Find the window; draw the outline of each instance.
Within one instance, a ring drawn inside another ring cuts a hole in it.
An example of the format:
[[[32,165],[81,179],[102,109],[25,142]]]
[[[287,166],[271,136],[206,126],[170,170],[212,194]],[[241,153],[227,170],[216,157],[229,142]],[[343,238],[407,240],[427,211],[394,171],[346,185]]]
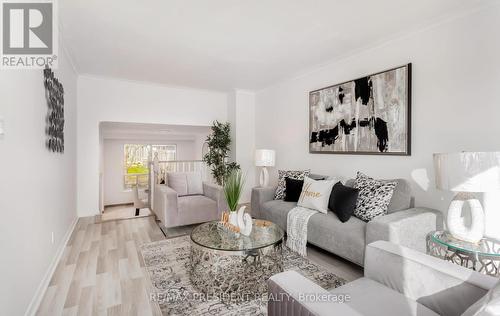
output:
[[[149,171],[149,163],[157,152],[160,161],[175,160],[176,156],[176,145],[159,145],[137,144],[124,144],[124,188],[129,189],[137,184],[141,188],[148,187]]]

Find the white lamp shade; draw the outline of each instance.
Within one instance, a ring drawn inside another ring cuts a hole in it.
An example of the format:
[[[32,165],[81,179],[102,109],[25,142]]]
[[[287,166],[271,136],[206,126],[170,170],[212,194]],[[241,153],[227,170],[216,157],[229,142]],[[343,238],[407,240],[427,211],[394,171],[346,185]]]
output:
[[[275,152],[274,150],[264,149],[258,149],[260,150],[256,150],[255,157],[255,162],[256,166],[267,167],[271,167],[275,166]]]
[[[500,152],[464,152],[460,153],[444,153],[434,154],[434,163],[436,187],[443,190],[458,192],[487,192],[500,190]]]

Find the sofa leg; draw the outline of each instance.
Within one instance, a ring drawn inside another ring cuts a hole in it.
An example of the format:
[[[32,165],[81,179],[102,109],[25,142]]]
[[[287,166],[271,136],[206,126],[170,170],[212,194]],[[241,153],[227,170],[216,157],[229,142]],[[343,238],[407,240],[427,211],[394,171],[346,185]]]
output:
[[[141,209],[137,208],[136,207],[135,216],[139,216],[140,210]]]

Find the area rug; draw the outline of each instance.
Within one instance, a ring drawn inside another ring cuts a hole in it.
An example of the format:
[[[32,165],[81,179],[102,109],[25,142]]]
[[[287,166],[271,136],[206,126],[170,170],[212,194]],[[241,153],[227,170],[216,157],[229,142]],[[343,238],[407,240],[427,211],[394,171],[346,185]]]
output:
[[[145,265],[152,283],[153,293],[150,293],[150,299],[158,302],[163,315],[188,315],[192,316],[205,315],[267,315],[267,303],[265,297],[243,302],[225,302],[215,299],[208,300],[192,286],[188,274],[190,250],[190,236],[183,236],[142,245],[141,250]],[[328,290],[343,285],[346,281],[331,273],[326,269],[295,253],[284,246],[283,250],[284,260],[284,270],[294,270]]]

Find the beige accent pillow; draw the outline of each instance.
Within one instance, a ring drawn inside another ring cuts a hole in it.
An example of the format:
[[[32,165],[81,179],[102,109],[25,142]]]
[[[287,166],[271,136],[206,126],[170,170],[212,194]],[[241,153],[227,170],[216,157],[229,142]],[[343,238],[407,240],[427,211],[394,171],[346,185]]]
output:
[[[299,206],[312,209],[326,214],[328,209],[328,205],[329,199],[332,189],[334,185],[338,181],[334,179],[330,180],[314,180],[308,177],[307,176],[304,180],[302,191],[297,204]]]

